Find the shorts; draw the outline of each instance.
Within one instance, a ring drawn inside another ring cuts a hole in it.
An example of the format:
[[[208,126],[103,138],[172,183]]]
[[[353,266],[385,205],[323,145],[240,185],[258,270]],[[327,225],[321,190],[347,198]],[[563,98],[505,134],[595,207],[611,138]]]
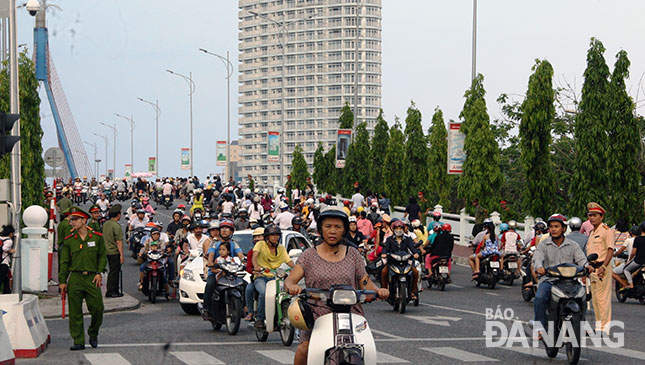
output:
[[[484,258],[495,254],[499,255],[500,254],[498,250],[494,250],[489,248],[485,248],[485,249],[481,251],[482,258]]]

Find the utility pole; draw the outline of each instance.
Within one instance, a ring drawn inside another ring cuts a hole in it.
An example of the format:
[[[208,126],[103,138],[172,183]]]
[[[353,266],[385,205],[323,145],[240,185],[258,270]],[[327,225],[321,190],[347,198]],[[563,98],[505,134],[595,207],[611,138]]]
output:
[[[99,170],[98,162],[100,162],[101,161],[97,159],[97,144],[95,143],[84,142],[84,143],[90,146],[94,147],[94,151],[95,171],[95,177],[98,182],[99,178],[99,174],[98,170]]]
[[[359,11],[364,1],[361,1],[356,7],[356,27],[355,50],[355,60],[354,64],[355,70],[354,79],[354,112],[353,114],[354,118],[352,130],[354,131],[358,122],[358,79],[359,75],[358,71],[359,65],[359,44],[360,24]]]
[[[155,122],[156,128],[155,126],[156,141],[155,165],[156,172],[155,170],[157,176],[160,176],[159,169],[159,118],[161,113],[161,109],[159,107],[158,103],[158,99],[153,103],[150,101],[138,97],[137,99],[142,102],[146,103],[150,105],[154,108],[155,112]]]
[[[103,139],[105,144],[105,166],[106,176],[108,176],[108,147],[109,141],[107,136],[106,135],[102,135],[95,133],[93,133],[94,135]]]
[[[121,118],[128,120],[130,124],[131,128],[131,164],[132,172],[135,172],[133,161],[134,138],[133,137],[135,127],[135,123],[133,119],[132,115],[129,117],[115,113],[115,115]]]
[[[191,177],[195,176],[194,175],[194,165],[195,163],[193,157],[193,94],[195,90],[195,84],[192,78],[192,72],[189,73],[189,77],[178,73],[171,70],[165,70],[169,73],[178,76],[182,77],[188,84],[189,88],[189,106],[190,128],[190,165]]]
[[[472,45],[472,76],[471,80],[474,80],[476,76],[476,49],[477,27],[477,0],[473,0],[473,22]]]
[[[101,122],[99,122],[100,124],[112,129],[113,133],[113,169],[114,177],[116,177],[116,144],[117,146],[116,139],[118,134],[115,123],[113,127],[105,123]]]

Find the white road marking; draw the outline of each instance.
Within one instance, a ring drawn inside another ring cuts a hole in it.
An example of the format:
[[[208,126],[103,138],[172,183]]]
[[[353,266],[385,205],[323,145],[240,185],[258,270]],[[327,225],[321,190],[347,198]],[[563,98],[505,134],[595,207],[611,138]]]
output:
[[[103,353],[99,354],[84,354],[87,360],[93,365],[130,365],[131,363],[126,360],[118,353]]]
[[[418,304],[425,306],[435,308],[450,310],[465,313],[473,314],[481,316],[485,316],[485,313],[478,312],[462,309],[455,308],[430,304],[422,302]]]
[[[190,351],[186,352],[170,352],[170,354],[174,356],[186,364],[191,365],[221,365],[225,363],[218,359],[202,351]]]
[[[485,294],[493,296],[500,296],[500,294],[488,292],[485,292]]]
[[[434,347],[430,348],[420,348],[423,350],[454,359],[465,362],[485,362],[498,361],[498,360],[481,355],[461,350],[456,348],[448,347]]]
[[[486,340],[486,337],[446,337],[442,338],[411,338],[389,339],[391,338],[383,339],[375,339],[375,342],[445,342],[468,341],[482,341]]]
[[[622,348],[596,347],[588,346],[587,348],[592,350],[599,351],[611,354],[629,357],[641,360],[645,358],[645,353],[639,351],[628,349]]]
[[[453,322],[459,321],[462,317],[457,317],[435,316],[419,316],[405,315],[405,317],[416,320],[424,324],[438,325],[441,326],[450,327],[450,321],[455,321]]]
[[[391,338],[402,339],[403,337],[395,335],[382,331],[371,328],[371,332],[377,334]]]
[[[534,347],[527,347],[529,348],[521,347],[509,347],[501,346],[500,348],[507,350],[513,351],[527,355],[538,357],[544,359],[549,359],[544,348]],[[555,359],[562,360],[567,360],[566,354],[559,352]],[[588,359],[580,358],[581,361],[585,361]]]
[[[377,352],[377,363],[409,363],[409,361],[400,358],[387,354],[381,352]]]
[[[294,360],[295,353],[290,350],[257,350],[256,352],[262,355],[282,364],[292,364]]]
[[[497,286],[505,288],[513,288],[512,286],[501,284],[497,284]]]
[[[257,344],[257,341],[233,341],[229,342],[224,341],[220,342],[189,342],[167,343],[133,343],[111,344],[105,344],[101,343],[100,347],[112,347],[116,348],[121,347],[154,347],[156,346],[161,347],[169,345],[172,347],[185,346],[219,346],[242,345],[250,345]],[[272,343],[277,343],[281,341],[273,340],[275,341],[266,341]]]
[[[461,286],[454,284],[447,284],[447,286],[458,288],[463,288],[463,286]]]

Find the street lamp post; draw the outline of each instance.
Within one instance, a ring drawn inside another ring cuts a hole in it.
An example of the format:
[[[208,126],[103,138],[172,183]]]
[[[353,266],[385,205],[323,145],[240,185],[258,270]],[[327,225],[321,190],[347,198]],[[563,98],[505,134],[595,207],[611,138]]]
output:
[[[477,0],[473,0],[473,22],[472,45],[472,80],[474,80],[476,76],[476,46],[477,24]]]
[[[133,161],[134,138],[133,137],[135,127],[135,123],[132,116],[128,117],[117,113],[114,114],[119,117],[127,120],[130,122],[131,130],[131,164],[132,172],[134,172],[135,171]]]
[[[154,108],[155,112],[156,138],[156,148],[155,159],[156,175],[159,176],[159,149],[158,151],[159,143],[159,128],[158,130],[159,122],[159,118],[161,113],[161,109],[160,109],[158,104],[158,100],[155,100],[155,103],[138,97],[137,99],[142,102],[146,103],[150,105]]]
[[[113,172],[115,177],[116,175],[116,139],[118,134],[115,123],[113,127],[105,123],[101,122],[99,122],[100,124],[112,129],[113,133]]]
[[[107,136],[105,135],[101,135],[96,133],[92,133],[96,136],[99,137],[104,140],[105,146],[105,161],[106,177],[109,176],[108,173],[108,149],[109,141]]]
[[[90,146],[92,146],[94,147],[94,151],[95,171],[95,177],[97,181],[99,180],[98,171],[98,162],[96,161],[100,161],[97,158],[97,147],[96,143],[91,143],[84,141],[84,143]]]
[[[226,54],[226,58],[214,53],[208,51],[202,48],[198,49],[205,53],[219,58],[224,64],[226,68],[227,74],[226,78],[227,82],[227,149],[225,181],[229,181],[231,175],[230,164],[230,99],[230,78],[233,73],[233,66],[229,59],[229,50]]]
[[[166,71],[171,74],[182,77],[188,84],[189,88],[189,99],[190,107],[189,105],[190,123],[190,166],[191,176],[194,176],[194,170],[193,147],[193,104],[192,100],[193,98],[193,94],[195,90],[195,84],[192,78],[192,72],[190,72],[188,76],[183,75],[168,69]]]
[[[274,23],[279,27],[279,36],[278,40],[282,49],[281,92],[281,114],[280,137],[279,149],[280,157],[280,185],[283,186],[284,172],[284,135],[285,113],[284,109],[285,101],[285,78],[286,48],[285,40],[288,28],[292,24],[299,21],[311,19],[314,15],[299,19],[292,20],[288,22],[283,21],[279,22],[264,15],[253,11],[249,11],[252,15]]]
[[[355,71],[354,76],[354,111],[353,115],[354,117],[354,121],[352,130],[355,130],[358,120],[357,113],[358,115],[358,79],[359,75],[358,71],[359,65],[359,61],[358,57],[359,53],[359,35],[360,27],[359,8],[363,5],[363,1],[359,2],[361,3],[357,3],[356,10],[356,27],[355,50],[355,60],[354,65]]]

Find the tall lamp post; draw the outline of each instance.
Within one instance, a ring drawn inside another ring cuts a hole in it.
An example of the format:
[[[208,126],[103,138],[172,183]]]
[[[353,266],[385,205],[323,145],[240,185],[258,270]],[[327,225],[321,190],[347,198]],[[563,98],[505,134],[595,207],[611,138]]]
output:
[[[118,135],[118,132],[116,128],[116,124],[113,125],[115,126],[111,126],[105,123],[101,122],[98,123],[102,125],[112,129],[113,133],[113,172],[116,177],[116,139]]]
[[[473,22],[472,45],[472,80],[474,80],[476,76],[476,46],[477,24],[477,0],[473,0]]]
[[[155,104],[150,101],[137,97],[139,101],[146,103],[150,105],[154,108],[155,112],[155,120],[156,148],[155,159],[156,175],[160,177],[159,170],[159,149],[158,151],[159,143],[159,128],[158,130],[159,122],[159,118],[161,113],[161,109],[160,109],[158,104],[158,100],[155,100]]]
[[[98,162],[99,160],[97,158],[97,147],[96,143],[91,143],[84,141],[84,143],[90,146],[94,147],[94,151],[95,171],[95,177],[97,181],[99,180],[98,171]]]
[[[188,83],[189,89],[189,99],[190,107],[189,105],[190,123],[190,166],[191,176],[194,176],[194,170],[193,147],[193,105],[192,101],[193,97],[193,94],[195,90],[195,84],[192,78],[192,72],[190,72],[188,76],[183,75],[168,69],[166,71],[171,74],[181,77]]]
[[[358,57],[359,53],[359,44],[360,24],[359,11],[365,0],[361,0],[360,3],[357,3],[356,10],[356,27],[355,50],[355,59],[354,66],[355,70],[354,77],[355,78],[354,83],[354,121],[352,130],[355,129],[358,122],[357,116],[358,112],[358,75],[359,61]]]
[[[227,82],[227,139],[226,166],[225,181],[229,181],[231,175],[230,166],[230,106],[230,79],[233,73],[233,66],[229,59],[229,51],[226,52],[226,58],[217,54],[208,51],[202,48],[198,49],[205,53],[216,57],[220,59],[224,64],[226,68],[227,74],[226,78]]]
[[[280,137],[279,149],[280,157],[280,185],[283,186],[284,172],[284,135],[285,113],[284,109],[285,101],[285,79],[286,47],[285,40],[288,28],[292,24],[299,21],[311,19],[314,15],[299,19],[292,20],[288,22],[282,21],[279,22],[264,15],[253,11],[248,11],[253,15],[271,22],[275,24],[279,29],[279,36],[278,40],[282,51],[281,90],[281,114]]]
[[[135,127],[135,123],[132,116],[128,117],[117,113],[115,113],[115,116],[128,120],[130,124],[131,128],[131,164],[132,172],[134,172],[135,171],[133,163],[133,154],[134,142],[133,144],[134,139],[133,136]]]
[[[96,136],[99,137],[104,140],[105,146],[105,163],[106,177],[109,176],[108,173],[108,149],[109,141],[107,136],[105,135],[101,135],[96,133],[92,133]]]

